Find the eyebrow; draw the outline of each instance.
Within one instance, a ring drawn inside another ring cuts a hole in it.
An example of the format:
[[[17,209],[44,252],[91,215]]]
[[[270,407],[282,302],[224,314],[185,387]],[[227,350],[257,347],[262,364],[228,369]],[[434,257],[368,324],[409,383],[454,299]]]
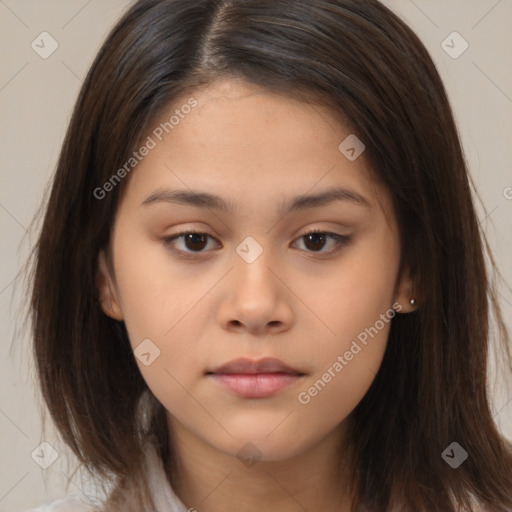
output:
[[[159,189],[149,195],[140,205],[145,206],[163,202],[170,203],[193,206],[198,208],[213,209],[229,213],[235,211],[238,207],[239,203],[227,200],[218,195],[203,191]],[[294,197],[282,206],[282,214],[328,205],[336,201],[346,201],[361,207],[372,208],[371,203],[366,198],[355,191],[340,187],[335,187],[316,194],[305,194]]]

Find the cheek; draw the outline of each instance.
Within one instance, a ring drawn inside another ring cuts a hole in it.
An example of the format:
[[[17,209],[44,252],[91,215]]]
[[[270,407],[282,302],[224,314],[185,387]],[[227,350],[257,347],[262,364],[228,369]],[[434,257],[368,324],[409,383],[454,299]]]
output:
[[[391,323],[395,313],[391,308],[384,308],[382,298],[362,293],[357,297],[353,297],[354,301],[348,301],[346,309],[340,309],[338,301],[337,316],[332,317],[331,324],[337,336],[321,337],[314,352],[310,350],[312,363],[316,371],[306,380],[299,390],[296,397],[300,414],[309,430],[330,430],[347,418],[362,399],[370,387],[380,367],[386,348]],[[358,299],[366,299],[358,303]]]
[[[326,328],[323,332],[328,353],[329,347],[338,350],[343,348],[366,329],[372,327],[387,312],[392,315],[391,307],[394,302],[395,283],[399,264],[399,256],[398,247],[395,240],[384,234],[378,233],[359,242],[343,255],[341,259],[330,266],[329,277],[316,276],[317,287],[310,286],[302,290],[302,294],[306,297],[311,308],[323,321]],[[387,323],[383,327],[379,321],[379,339],[387,339]]]
[[[325,328],[315,338],[315,351],[309,350],[317,372],[301,390],[304,394],[301,404],[312,404],[311,409],[317,410],[334,403],[338,404],[337,415],[346,416],[364,396],[379,369],[386,348],[390,327],[395,314],[392,308],[394,291],[399,262],[398,246],[391,237],[382,235],[355,246],[353,251],[347,252],[338,265],[333,265],[331,274],[332,279],[323,283],[322,293],[309,293],[308,299],[323,321]]]
[[[172,260],[167,250],[160,243],[146,240],[129,247],[120,239],[117,246],[116,277],[121,295],[121,305],[130,342],[135,354],[137,364],[145,381],[156,397],[173,410],[188,410],[191,406],[191,396],[187,390],[192,389],[195,382],[203,376],[205,347],[201,345],[206,328],[205,324],[211,320],[211,303],[207,294],[225,273],[225,269],[199,270],[199,266],[179,264]]]
[[[163,245],[156,241],[150,242],[146,239],[139,242],[138,247],[128,247],[120,240],[117,253],[121,255],[116,262],[116,276],[121,294],[121,305],[128,331],[131,335],[132,344],[136,344],[141,338],[167,339],[181,322],[188,315],[218,278],[203,269],[201,276],[198,268],[191,265],[177,264]]]

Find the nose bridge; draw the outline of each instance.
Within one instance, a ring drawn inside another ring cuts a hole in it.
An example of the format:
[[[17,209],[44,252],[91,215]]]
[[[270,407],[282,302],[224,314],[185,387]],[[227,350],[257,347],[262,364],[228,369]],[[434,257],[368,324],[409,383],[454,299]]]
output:
[[[292,319],[291,305],[287,303],[280,280],[276,278],[272,269],[275,265],[274,252],[269,247],[265,247],[266,243],[257,241],[255,237],[250,236],[243,239],[235,249],[236,253],[233,257],[233,268],[228,286],[232,289],[225,296],[219,310],[219,322],[227,329],[244,327],[253,332],[259,332],[269,328],[276,329],[282,329],[289,325]]]
[[[250,294],[271,294],[275,292],[275,288],[277,284],[275,277],[269,268],[272,264],[273,251],[269,245],[269,236],[262,242],[262,236],[259,237],[262,243],[258,242],[254,236],[246,236],[236,248],[235,273],[237,284],[237,291],[243,293],[247,291]]]

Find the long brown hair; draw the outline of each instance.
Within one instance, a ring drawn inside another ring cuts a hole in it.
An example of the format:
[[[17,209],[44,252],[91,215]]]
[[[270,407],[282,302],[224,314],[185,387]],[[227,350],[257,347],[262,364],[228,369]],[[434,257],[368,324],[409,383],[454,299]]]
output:
[[[419,310],[393,319],[385,356],[372,386],[350,416],[350,458],[356,511],[441,511],[476,510],[471,503],[478,502],[492,512],[512,509],[512,449],[494,424],[487,392],[487,368],[491,310],[509,371],[512,367],[508,336],[483,257],[487,243],[475,215],[469,176],[446,92],[429,53],[411,29],[377,0],[142,0],[135,3],[114,27],[99,52],[84,82],[64,141],[34,259],[32,302],[34,351],[43,398],[59,431],[78,458],[94,475],[145,495],[142,468],[144,444],[150,435],[156,437],[163,461],[173,457],[163,408],[150,393],[136,365],[124,325],[104,315],[99,305],[96,279],[98,251],[108,246],[117,204],[128,177],[101,198],[94,194],[124,164],[162,111],[178,97],[218,78],[239,78],[273,91],[328,104],[363,142],[376,179],[385,184],[393,198],[402,244],[401,269],[409,269],[418,291]],[[440,455],[455,441],[468,453],[468,458],[455,470]]]

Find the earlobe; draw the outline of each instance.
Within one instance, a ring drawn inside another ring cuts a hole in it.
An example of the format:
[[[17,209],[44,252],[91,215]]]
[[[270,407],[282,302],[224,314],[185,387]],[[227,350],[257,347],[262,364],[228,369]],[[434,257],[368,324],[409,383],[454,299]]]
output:
[[[392,308],[397,312],[402,313],[409,313],[417,310],[419,301],[417,296],[418,294],[415,286],[408,270],[405,270],[402,275],[397,286],[395,296],[395,301]]]
[[[107,263],[107,259],[105,251],[103,249],[99,251],[96,283],[99,293],[99,299],[102,311],[108,316],[116,320],[123,321],[123,316],[113,279]]]

